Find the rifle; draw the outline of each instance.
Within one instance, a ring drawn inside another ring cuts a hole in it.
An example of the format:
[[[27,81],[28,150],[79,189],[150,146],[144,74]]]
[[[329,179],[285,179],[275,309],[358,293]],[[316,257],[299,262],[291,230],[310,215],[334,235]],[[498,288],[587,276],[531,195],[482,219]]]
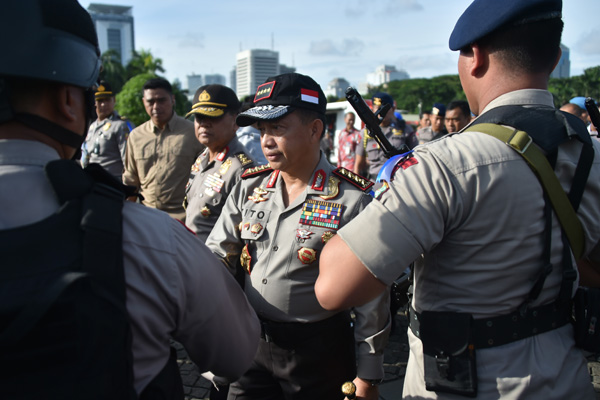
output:
[[[588,112],[591,121],[598,131],[600,132],[600,112],[594,101],[591,97],[587,97],[585,100],[585,106]]]
[[[396,155],[408,152],[410,149],[404,143],[400,149],[393,147],[381,130],[380,125],[384,117],[391,108],[390,104],[386,104],[375,113],[372,112],[362,98],[356,89],[349,87],[346,91],[346,97],[348,101],[357,113],[359,118],[364,122],[366,127],[370,134],[375,140],[383,151],[386,158],[390,158]]]

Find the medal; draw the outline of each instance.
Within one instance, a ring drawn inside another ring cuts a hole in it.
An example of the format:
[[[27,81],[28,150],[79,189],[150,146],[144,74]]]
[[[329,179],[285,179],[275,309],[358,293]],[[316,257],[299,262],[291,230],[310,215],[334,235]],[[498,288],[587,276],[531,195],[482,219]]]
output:
[[[298,258],[301,262],[301,263],[306,265],[316,261],[316,257],[317,251],[309,248],[304,247],[299,250],[298,251]]]

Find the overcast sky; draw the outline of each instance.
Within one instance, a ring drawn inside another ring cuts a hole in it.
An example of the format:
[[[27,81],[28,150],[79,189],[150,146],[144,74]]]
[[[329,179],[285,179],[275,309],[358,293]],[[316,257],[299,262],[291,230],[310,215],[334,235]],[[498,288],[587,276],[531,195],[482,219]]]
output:
[[[324,89],[332,79],[339,77],[347,79],[354,86],[366,81],[366,75],[382,64],[389,64],[406,71],[412,78],[456,74],[457,53],[448,50],[448,38],[458,18],[470,3],[470,0],[339,0],[252,1],[232,0],[211,1],[167,0],[114,0],[80,1],[85,8],[91,3],[100,3],[133,6],[136,49],[150,50],[154,56],[162,59],[168,80],[179,79],[187,88],[187,74],[223,74],[228,84],[237,52],[254,48],[273,49],[279,52],[280,63],[296,67],[298,72],[312,76]],[[570,48],[571,76],[582,74],[584,69],[600,65],[600,0],[563,0],[563,18],[565,25],[563,44]]]

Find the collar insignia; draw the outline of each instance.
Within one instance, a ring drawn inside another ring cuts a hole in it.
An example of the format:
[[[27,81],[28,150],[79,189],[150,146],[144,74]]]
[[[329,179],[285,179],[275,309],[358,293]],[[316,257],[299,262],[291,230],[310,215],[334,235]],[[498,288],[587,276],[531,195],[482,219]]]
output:
[[[325,177],[326,177],[325,172],[321,169],[316,172],[313,180],[312,189],[320,191],[323,191],[324,187]]]

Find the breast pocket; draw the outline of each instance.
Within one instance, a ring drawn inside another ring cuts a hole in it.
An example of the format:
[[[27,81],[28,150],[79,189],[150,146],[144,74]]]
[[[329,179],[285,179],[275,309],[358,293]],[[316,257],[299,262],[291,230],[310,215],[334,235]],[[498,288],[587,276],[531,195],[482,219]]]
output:
[[[242,221],[240,225],[240,234],[242,239],[256,242],[257,248],[259,251],[268,245],[266,243],[268,236],[266,229],[270,216],[270,210],[249,208],[249,209],[242,209]]]

